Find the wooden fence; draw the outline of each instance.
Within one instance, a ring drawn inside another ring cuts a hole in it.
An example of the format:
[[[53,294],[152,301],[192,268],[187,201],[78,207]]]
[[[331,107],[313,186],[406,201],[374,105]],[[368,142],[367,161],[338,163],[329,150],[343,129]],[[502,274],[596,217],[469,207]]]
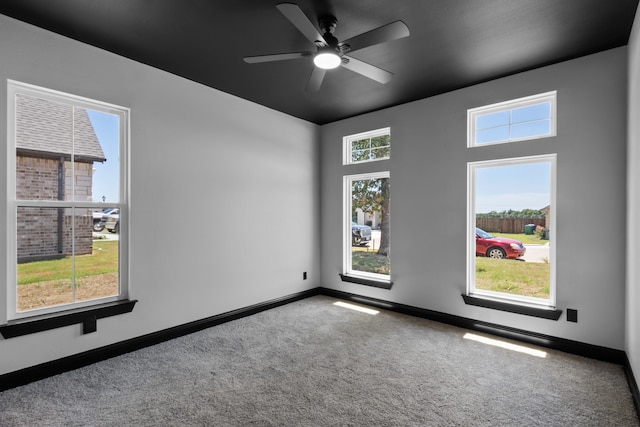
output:
[[[524,233],[524,228],[526,224],[536,224],[545,227],[545,218],[476,218],[476,227],[488,232],[497,233]]]

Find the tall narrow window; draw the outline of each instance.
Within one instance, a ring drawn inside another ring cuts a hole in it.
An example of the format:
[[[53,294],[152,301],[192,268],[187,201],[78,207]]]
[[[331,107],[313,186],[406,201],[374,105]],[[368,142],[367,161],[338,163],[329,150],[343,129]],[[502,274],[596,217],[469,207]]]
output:
[[[551,307],[555,306],[554,241],[555,231],[555,154],[531,157],[470,163],[468,167],[469,192],[468,255],[468,291],[469,295]]]
[[[344,274],[353,277],[357,277],[390,283],[390,180],[389,171],[365,174],[345,176],[344,181],[345,206],[344,223]]]
[[[9,301],[8,318],[19,318],[125,298],[127,294],[124,249],[126,238],[126,160],[128,129],[128,109],[17,82],[8,81],[9,109],[8,113],[10,166],[8,170],[9,218],[15,218],[8,226],[10,266],[7,279]]]

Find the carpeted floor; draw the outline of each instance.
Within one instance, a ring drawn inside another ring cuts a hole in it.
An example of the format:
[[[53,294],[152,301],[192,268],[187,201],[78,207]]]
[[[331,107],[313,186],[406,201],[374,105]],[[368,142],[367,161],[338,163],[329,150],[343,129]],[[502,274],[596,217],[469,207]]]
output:
[[[640,426],[621,366],[529,346],[544,353],[536,356],[464,338],[470,331],[386,311],[372,315],[337,306],[334,298],[316,296],[28,385],[0,393],[0,426],[19,426],[401,426]]]

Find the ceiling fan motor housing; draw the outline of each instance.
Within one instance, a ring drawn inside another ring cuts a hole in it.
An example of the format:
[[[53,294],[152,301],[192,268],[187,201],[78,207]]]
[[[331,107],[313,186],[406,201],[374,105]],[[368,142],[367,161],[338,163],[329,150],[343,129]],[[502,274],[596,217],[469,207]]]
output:
[[[331,34],[334,32],[337,25],[337,20],[334,16],[330,15],[323,15],[318,18],[318,23],[323,35],[327,34]]]
[[[340,42],[333,34],[337,25],[337,19],[333,16],[329,15],[325,15],[318,18],[319,26],[323,34],[323,36],[325,43],[319,40],[315,42],[320,51],[320,49],[326,46],[330,47],[334,51],[341,57],[350,50],[349,45]]]

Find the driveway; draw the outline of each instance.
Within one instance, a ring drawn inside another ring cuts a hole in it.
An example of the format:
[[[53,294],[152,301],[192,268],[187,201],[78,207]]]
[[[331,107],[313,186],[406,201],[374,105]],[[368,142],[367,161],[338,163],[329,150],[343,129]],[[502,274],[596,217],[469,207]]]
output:
[[[548,262],[549,258],[549,243],[541,245],[533,244],[525,244],[526,252],[522,259],[526,262],[536,262],[541,263],[545,262],[545,258]]]
[[[109,232],[106,228],[103,231],[99,232],[93,232],[93,237],[94,241],[97,238],[108,240],[119,240],[119,234],[117,233],[113,233]],[[101,236],[103,237],[98,237]]]

